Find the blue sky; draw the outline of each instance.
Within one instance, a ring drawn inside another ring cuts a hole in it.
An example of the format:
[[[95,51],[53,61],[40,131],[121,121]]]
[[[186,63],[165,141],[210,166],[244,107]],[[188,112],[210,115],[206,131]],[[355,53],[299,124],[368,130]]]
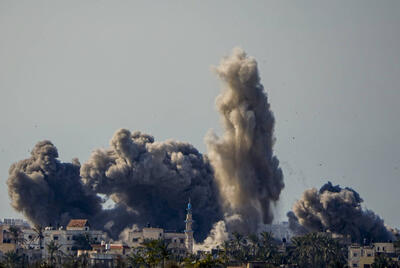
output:
[[[220,131],[219,118],[214,106],[214,100],[220,90],[220,83],[210,69],[234,47],[239,45],[258,60],[262,80],[276,118],[276,139],[275,152],[282,164],[286,186],[276,210],[278,220],[282,218],[306,188],[319,187],[328,180],[357,190],[365,201],[365,206],[382,216],[389,225],[400,227],[399,200],[400,178],[400,127],[398,119],[400,112],[400,26],[400,3],[396,1],[250,1],[135,1],[2,1],[0,5],[0,217],[21,217],[10,207],[6,184],[9,166],[14,162],[29,157],[29,151],[38,140],[49,139],[57,146],[61,160],[68,161],[77,156],[83,164],[94,149],[108,146],[108,142],[115,130],[122,127],[147,132],[160,141],[171,138],[192,143],[201,151],[205,153],[204,136],[210,128]]]

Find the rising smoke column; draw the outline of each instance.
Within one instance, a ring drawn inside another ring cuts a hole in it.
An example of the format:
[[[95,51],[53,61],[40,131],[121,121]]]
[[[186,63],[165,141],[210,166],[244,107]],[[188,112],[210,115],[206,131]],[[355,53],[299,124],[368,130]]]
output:
[[[345,235],[350,235],[353,241],[362,242],[365,238],[369,241],[387,241],[393,239],[393,235],[386,227],[383,220],[372,211],[363,209],[361,205],[363,200],[357,192],[350,188],[342,188],[338,185],[334,187],[329,181],[318,190],[314,188],[307,190],[303,193],[302,198],[295,203],[293,207],[293,214],[289,218],[290,226],[296,226],[296,221],[304,228],[310,232],[317,231],[331,231],[329,232]]]
[[[217,100],[217,107],[222,116],[225,133],[219,138],[213,134],[206,136],[208,155],[203,155],[189,143],[170,140],[157,143],[151,135],[122,129],[118,130],[111,139],[109,148],[94,150],[87,162],[80,166],[79,162],[63,163],[58,160],[57,150],[50,141],[38,142],[29,159],[23,160],[11,166],[8,181],[9,193],[13,207],[34,223],[43,225],[59,223],[65,225],[70,218],[88,218],[94,228],[100,228],[108,232],[113,238],[118,238],[119,233],[135,224],[142,226],[147,223],[167,229],[183,230],[186,204],[190,196],[193,204],[194,234],[197,241],[202,241],[214,226],[210,238],[206,242],[216,245],[227,238],[227,231],[256,232],[259,224],[272,222],[271,204],[278,200],[280,193],[284,186],[282,173],[277,159],[273,155],[272,149],[274,141],[273,135],[274,119],[260,81],[256,61],[248,57],[241,49],[236,49],[230,57],[224,59],[216,70],[226,87]],[[102,209],[104,202],[97,194],[105,195],[116,203],[113,209]]]
[[[271,208],[272,203],[277,201],[284,186],[282,172],[279,166],[279,161],[273,154],[274,137],[273,133],[275,120],[262,85],[260,79],[255,59],[247,56],[243,50],[236,48],[229,57],[223,59],[216,69],[216,73],[224,83],[224,89],[217,99],[216,104],[218,110],[221,114],[224,132],[222,137],[217,137],[214,133],[210,133],[206,138],[209,159],[214,169],[216,182],[218,186],[223,208],[226,215],[238,215],[241,219],[230,226],[232,230],[248,233],[257,231],[259,225],[271,223],[273,219]]]
[[[101,209],[100,198],[86,189],[81,182],[79,174],[80,166],[79,162],[75,160],[71,163],[63,163],[58,160],[58,152],[55,146],[49,141],[43,141],[36,144],[31,153],[31,157],[13,164],[9,170],[9,176],[7,183],[12,207],[18,211],[23,213],[31,222],[45,226],[60,224],[66,225],[70,218],[90,218],[99,213]]]
[[[95,150],[88,161],[81,168],[81,174],[84,184],[95,192],[109,196],[117,205],[124,206],[135,215],[135,219],[123,219],[117,214],[109,220],[122,226],[117,230],[122,231],[121,227],[127,227],[135,223],[142,226],[149,222],[152,226],[158,226],[168,229],[182,230],[184,226],[185,210],[186,203],[190,197],[195,207],[193,214],[196,225],[196,230],[195,234],[197,239],[204,239],[215,221],[219,220],[222,216],[217,198],[217,190],[213,181],[213,173],[208,160],[191,145],[187,143],[170,140],[163,142],[155,142],[152,136],[138,132],[132,133],[125,129],[120,129],[114,135],[110,142],[110,148]]]

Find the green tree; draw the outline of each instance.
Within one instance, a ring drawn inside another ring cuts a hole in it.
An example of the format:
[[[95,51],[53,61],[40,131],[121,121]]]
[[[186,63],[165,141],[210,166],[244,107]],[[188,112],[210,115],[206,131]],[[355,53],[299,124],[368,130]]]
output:
[[[91,245],[93,242],[89,234],[85,233],[86,234],[80,234],[73,237],[74,243],[72,250],[90,250],[92,249]]]
[[[9,268],[14,268],[19,266],[20,265],[22,256],[21,256],[15,251],[8,251],[10,252],[6,252],[3,257],[3,261],[4,267]]]
[[[211,268],[222,267],[222,266],[218,259],[214,259],[212,255],[211,254],[207,254],[206,257],[198,261],[194,264],[194,268]]]
[[[372,265],[373,268],[399,268],[400,266],[399,264],[383,254],[381,254],[376,256],[375,257],[374,262]]]
[[[145,259],[145,255],[144,248],[137,248],[132,251],[132,252],[127,258],[128,262],[133,268],[148,267],[148,266]]]
[[[311,233],[306,235],[293,238],[292,241],[292,246],[289,250],[290,259],[291,263],[299,266],[300,267],[319,268],[330,267],[343,267],[346,262],[346,254],[344,249],[339,242],[333,239],[325,234],[317,233]]]
[[[10,232],[12,242],[16,244],[17,246],[17,247],[25,242],[23,237],[22,232],[20,228],[16,226],[10,226],[8,230],[9,234]]]
[[[54,265],[55,263],[55,258],[54,254],[57,253],[61,246],[57,244],[53,241],[50,242],[50,243],[46,245],[47,250],[49,255],[49,261],[51,265]]]
[[[39,241],[39,246],[41,250],[43,247],[43,238],[44,240],[43,227],[40,225],[35,225],[33,228],[33,230],[36,234],[36,239],[40,240]]]

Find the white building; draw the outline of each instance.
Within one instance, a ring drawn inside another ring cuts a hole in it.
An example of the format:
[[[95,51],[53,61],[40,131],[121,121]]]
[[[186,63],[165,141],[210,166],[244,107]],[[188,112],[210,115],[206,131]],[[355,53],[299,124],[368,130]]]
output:
[[[169,247],[173,253],[184,254],[193,252],[193,242],[192,217],[192,208],[190,200],[187,207],[187,213],[185,222],[186,224],[186,228],[184,233],[174,232],[165,231],[164,229],[160,228],[147,227],[140,230],[133,231],[129,232],[128,239],[128,246],[133,248],[142,246],[142,243],[146,240],[151,240],[158,239],[165,240]]]
[[[43,258],[47,258],[49,253],[48,253],[46,245],[50,244],[51,241],[54,241],[59,247],[60,245],[59,251],[64,255],[76,255],[77,250],[76,245],[76,238],[79,236],[87,236],[92,242],[99,243],[105,239],[105,232],[98,230],[91,230],[88,220],[84,219],[72,219],[69,223],[66,228],[53,229],[52,227],[46,227],[43,233],[44,238],[42,242],[42,248]],[[39,242],[37,238],[35,241],[35,245],[38,249],[39,246]]]

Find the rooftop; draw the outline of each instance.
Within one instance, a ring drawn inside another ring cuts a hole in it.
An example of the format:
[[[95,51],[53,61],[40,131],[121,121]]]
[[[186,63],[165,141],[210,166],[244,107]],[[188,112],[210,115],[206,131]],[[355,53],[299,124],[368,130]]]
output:
[[[82,228],[90,225],[89,224],[89,223],[87,219],[71,219],[67,226],[67,228]]]

